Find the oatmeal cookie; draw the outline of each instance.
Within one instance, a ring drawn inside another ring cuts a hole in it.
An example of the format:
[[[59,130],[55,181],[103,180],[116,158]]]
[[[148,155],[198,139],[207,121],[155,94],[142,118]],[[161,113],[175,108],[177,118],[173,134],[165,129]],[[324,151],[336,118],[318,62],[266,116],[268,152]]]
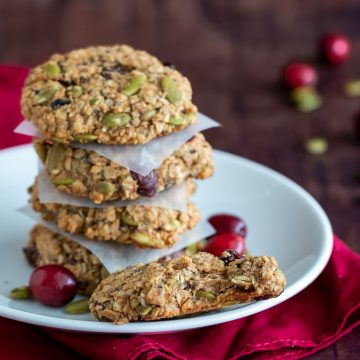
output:
[[[90,208],[59,204],[49,203],[43,204],[39,202],[37,181],[35,181],[31,196],[32,206],[34,210],[41,213],[44,220],[50,221],[55,223],[62,229],[70,233],[81,234],[92,240],[103,241],[112,241],[122,243],[130,243],[143,248],[162,248],[172,246],[178,239],[178,235],[193,228],[197,224],[200,219],[200,215],[199,211],[194,204],[190,203],[188,205],[187,211],[183,212],[177,210],[155,207],[134,205],[123,207]],[[194,184],[188,181],[188,188],[189,196],[194,190]]]
[[[33,267],[51,264],[55,264],[64,266],[72,272],[77,280],[78,293],[90,296],[98,284],[104,277],[108,276],[107,270],[103,267],[98,258],[85,248],[79,245],[75,242],[56,233],[49,230],[45,227],[41,225],[37,225],[31,230],[29,240],[26,246],[23,250],[28,261]]]
[[[224,254],[225,258],[218,258],[210,254],[201,252],[191,256],[183,256],[162,264],[156,263],[145,265],[136,265],[110,275],[101,282],[92,295],[90,301],[90,309],[93,316],[101,321],[110,321],[116,324],[120,324],[140,320],[144,321],[168,318],[216,309],[229,305],[248,302],[258,299],[277,297],[282,293],[286,284],[286,279],[273,257],[259,256],[244,256],[237,258],[231,250]]]
[[[77,279],[77,285],[78,293],[90,296],[102,279],[109,275],[107,270],[101,263],[98,258],[87,249],[76,242],[68,238],[54,232],[42,225],[35,225],[31,231],[29,240],[23,250],[28,262],[34,267],[51,264],[62,265],[71,271]],[[158,260],[160,263],[182,255],[183,254],[189,255],[193,254],[201,248],[203,243],[199,242],[190,245],[184,249],[175,253],[162,258]]]
[[[156,138],[176,132],[196,122],[197,107],[192,103],[192,89],[188,79],[175,70],[162,64],[159,60],[143,51],[137,50],[125,45],[101,46],[75,50],[63,55],[55,54],[45,63],[32,69],[26,80],[22,93],[21,106],[23,115],[34,123],[45,138],[52,141],[67,143],[75,141],[82,142],[96,142],[106,144],[144,144]]]
[[[120,166],[95,152],[56,143],[50,144],[40,139],[34,139],[34,146],[53,182],[59,190],[74,196],[90,198],[95,203],[100,203],[106,200],[133,200],[143,196],[152,196],[168,188],[178,185],[188,178],[204,179],[213,175],[214,167],[211,147],[202,134],[197,134],[170,156],[165,159],[159,168],[144,176],[135,173],[124,167]]]

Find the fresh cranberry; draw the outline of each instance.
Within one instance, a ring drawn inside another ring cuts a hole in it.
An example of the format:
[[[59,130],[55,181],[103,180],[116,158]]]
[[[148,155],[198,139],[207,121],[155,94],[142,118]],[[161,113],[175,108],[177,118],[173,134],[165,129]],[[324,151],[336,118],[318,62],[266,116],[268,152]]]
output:
[[[210,240],[206,246],[204,251],[212,254],[216,256],[220,257],[224,251],[229,249],[236,251],[239,255],[243,255],[246,251],[245,246],[245,239],[237,234],[231,233],[220,233],[222,234],[217,234],[210,238]]]
[[[322,44],[324,55],[329,62],[333,64],[338,64],[342,63],[349,58],[351,51],[351,45],[350,41],[347,37],[342,34],[337,33],[327,34],[329,35],[324,36]]]
[[[295,62],[287,65],[284,71],[283,75],[285,84],[290,88],[294,88],[306,86],[315,86],[318,80],[318,75],[316,69],[312,65],[305,63]]]
[[[148,174],[144,176],[132,171],[131,172],[132,177],[136,180],[138,184],[138,188],[137,190],[138,194],[142,196],[151,197],[155,195],[157,190],[158,181],[158,177],[157,172],[154,170]]]
[[[61,265],[45,265],[36,268],[32,273],[30,279],[29,284],[33,298],[34,298],[43,304],[49,306],[58,307],[67,303],[73,299],[76,293],[76,281],[72,273]]]
[[[218,234],[223,233],[233,233],[238,234],[242,237],[245,238],[247,234],[247,228],[245,222],[240,218],[233,215],[227,214],[218,214],[211,216],[208,220],[215,229]]]

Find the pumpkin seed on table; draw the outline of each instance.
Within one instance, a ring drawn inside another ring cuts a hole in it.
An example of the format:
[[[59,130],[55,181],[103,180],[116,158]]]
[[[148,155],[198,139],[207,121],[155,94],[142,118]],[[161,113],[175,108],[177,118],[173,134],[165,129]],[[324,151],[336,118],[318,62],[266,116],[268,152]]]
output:
[[[313,155],[321,155],[325,153],[328,149],[328,143],[326,139],[321,137],[315,137],[306,141],[305,146],[306,151],[310,154]]]
[[[147,78],[146,74],[142,73],[139,73],[134,76],[122,90],[122,93],[128,96],[134,95],[135,94],[141,89],[142,85],[146,82]]]
[[[295,104],[298,110],[302,112],[309,112],[313,111],[317,109],[321,106],[322,102],[321,96],[317,93],[315,89],[310,87],[300,87],[293,90],[290,94],[290,98]]]
[[[64,312],[68,314],[84,314],[90,312],[89,303],[89,299],[84,299],[80,300],[74,301],[66,305],[64,309]]]
[[[106,114],[105,114],[101,121],[101,123],[105,126],[109,128],[116,128],[121,127],[126,125],[131,121],[131,117],[130,114],[126,113],[108,113]]]
[[[29,287],[30,286],[21,286],[16,288],[15,288],[10,291],[9,295],[12,299],[19,300],[30,299],[31,297],[31,291]]]
[[[182,101],[183,95],[182,93],[173,79],[169,77],[164,77],[161,81],[161,87],[165,94],[165,96],[169,101],[171,104],[175,105]]]
[[[360,95],[360,80],[353,80],[351,81],[347,81],[349,82],[345,83],[343,90],[345,94],[346,95],[350,97],[359,97]]]

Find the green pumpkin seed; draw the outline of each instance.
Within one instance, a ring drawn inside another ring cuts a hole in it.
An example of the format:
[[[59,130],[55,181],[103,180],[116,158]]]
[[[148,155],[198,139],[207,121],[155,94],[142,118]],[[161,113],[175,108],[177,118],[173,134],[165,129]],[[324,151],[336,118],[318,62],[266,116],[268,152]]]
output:
[[[169,101],[171,103],[175,105],[182,101],[183,95],[173,79],[169,77],[164,77],[161,81],[161,87],[164,92],[166,97]]]
[[[84,300],[80,300],[74,301],[66,305],[64,309],[64,312],[68,314],[84,314],[89,312],[90,311],[89,306],[89,300],[87,299],[82,299]]]
[[[35,150],[37,154],[43,163],[45,163],[47,153],[47,149],[44,143],[36,142],[35,141],[34,146]]]
[[[140,310],[140,314],[141,316],[145,316],[145,315],[149,314],[154,307],[155,306],[148,305],[146,306],[145,306]]]
[[[321,106],[322,102],[322,100],[320,96],[315,90],[315,89],[308,87],[301,87],[293,90],[290,95],[291,100],[294,102],[298,110],[302,112],[309,112],[313,111],[317,109]]]
[[[173,231],[177,229],[181,226],[181,224],[178,220],[174,219],[172,222],[168,223],[163,226],[163,229],[167,231]]]
[[[360,95],[360,80],[354,80],[346,83],[345,82],[344,89],[343,88],[345,95],[346,95],[350,97],[359,97]]]
[[[188,246],[187,246],[186,250],[189,255],[192,255],[196,253],[197,251],[197,243],[194,243],[192,244]]]
[[[126,113],[109,113],[103,116],[102,121],[101,121],[103,125],[109,128],[116,128],[121,127],[126,125],[131,121],[131,117],[130,114]]]
[[[137,243],[141,245],[148,246],[152,246],[154,245],[154,241],[152,240],[150,236],[144,233],[139,232],[135,232],[129,237]]]
[[[94,141],[98,138],[97,137],[96,135],[88,134],[82,134],[74,136],[74,141],[85,142],[89,142]]]
[[[88,162],[84,161],[81,161],[79,165],[76,169],[79,174],[84,174],[88,173],[91,167],[91,166]]]
[[[53,142],[62,144],[63,143],[63,139],[59,137],[55,136],[53,136],[52,139]]]
[[[102,279],[103,279],[109,276],[109,273],[107,269],[103,266],[102,267],[100,272],[101,278]]]
[[[51,180],[55,186],[65,186],[73,184],[75,180],[71,178],[56,178]]]
[[[146,74],[142,73],[138,73],[138,74],[134,76],[122,90],[122,93],[128,96],[134,95],[135,94],[139,91],[142,86],[146,81],[147,77]]]
[[[156,115],[157,111],[155,110],[150,110],[146,112],[141,115],[141,120],[144,121],[148,121],[150,120]]]
[[[30,299],[31,297],[31,292],[29,286],[22,286],[15,288],[10,291],[9,296],[13,299],[19,300]]]
[[[101,98],[100,97],[96,97],[89,100],[91,106],[92,105],[97,105],[101,102]]]
[[[96,191],[105,195],[109,197],[113,194],[115,190],[115,186],[113,183],[107,182],[100,182],[96,184],[95,189]]]
[[[180,116],[170,115],[168,122],[170,124],[177,126],[186,124],[187,120],[184,118]]]
[[[233,300],[229,300],[224,302],[223,301],[222,306],[225,307],[234,305],[239,304],[239,301]]]
[[[64,160],[65,156],[65,150],[64,146],[58,143],[56,143],[49,149],[47,159],[47,167],[51,174],[54,170],[57,170],[62,169],[62,164]]]
[[[86,155],[86,151],[83,149],[79,149],[81,148],[77,149],[76,149],[73,151],[73,155],[74,159],[79,160],[85,156]]]
[[[132,226],[137,226],[140,224],[136,222],[133,218],[133,217],[128,214],[124,213],[121,216],[121,221],[127,225]]]
[[[181,117],[184,121],[186,125],[190,124],[193,118],[194,114],[188,113],[181,113]]]
[[[196,297],[199,298],[205,299],[211,301],[215,300],[216,296],[212,293],[202,289],[198,290],[197,290],[195,294]]]
[[[46,103],[50,101],[54,96],[57,90],[55,87],[47,87],[49,88],[44,88],[39,90],[35,95],[35,97],[33,103],[35,105],[41,105]]]
[[[55,63],[47,63],[44,68],[44,70],[47,75],[47,76],[51,78],[56,77],[62,73],[61,69],[59,65]]]
[[[66,93],[69,96],[77,97],[82,95],[83,93],[83,88],[81,86],[77,86],[77,85],[75,86],[71,86],[67,88]]]
[[[328,149],[328,143],[326,139],[321,137],[315,137],[306,141],[305,146],[306,151],[310,154],[315,155],[321,155],[325,153]]]

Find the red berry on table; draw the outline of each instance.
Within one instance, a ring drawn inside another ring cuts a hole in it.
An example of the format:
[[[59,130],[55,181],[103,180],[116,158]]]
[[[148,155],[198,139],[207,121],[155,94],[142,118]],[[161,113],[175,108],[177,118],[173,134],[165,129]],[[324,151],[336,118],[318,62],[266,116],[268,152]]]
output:
[[[305,63],[298,62],[294,62],[287,65],[284,71],[283,75],[285,84],[290,88],[294,88],[306,86],[313,86],[317,84],[318,78],[318,74],[316,70],[312,65]]]
[[[324,36],[322,43],[323,52],[325,57],[330,63],[334,64],[338,64],[342,63],[349,58],[351,51],[351,44],[349,39],[345,35],[338,33],[334,33],[332,34],[328,34]]]
[[[247,234],[247,228],[245,222],[240,218],[236,216],[228,214],[218,214],[211,216],[208,220],[215,229],[218,234],[223,233],[231,233],[238,234],[242,237],[245,238]]]
[[[76,294],[76,280],[70,271],[62,266],[58,265],[46,265],[35,268],[30,278],[29,284],[33,298],[45,305],[56,307],[62,306],[72,300]]]
[[[220,257],[223,252],[228,249],[233,250],[242,255],[246,252],[245,243],[245,239],[239,235],[232,233],[220,233],[222,234],[217,234],[210,238],[209,242],[204,249],[204,251],[212,254],[216,256]]]

